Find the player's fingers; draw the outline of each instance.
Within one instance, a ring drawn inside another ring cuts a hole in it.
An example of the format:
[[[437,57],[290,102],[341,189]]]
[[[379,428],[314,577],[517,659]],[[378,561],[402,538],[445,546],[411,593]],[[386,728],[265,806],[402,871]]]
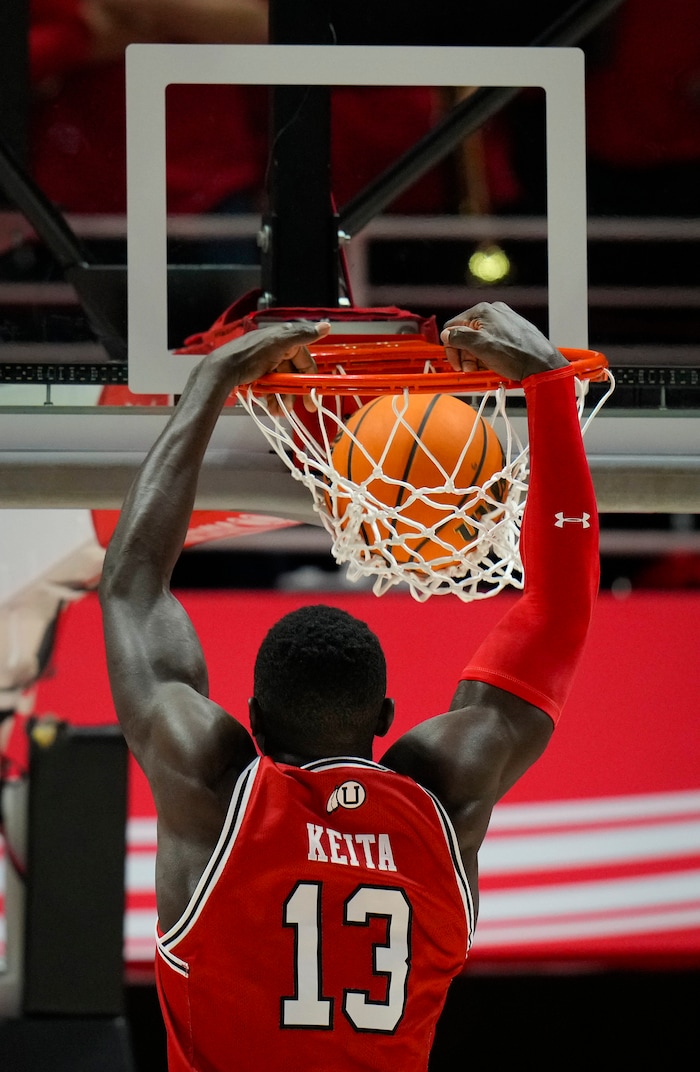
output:
[[[288,352],[285,359],[278,369],[293,372],[301,376],[308,375],[313,375],[317,373],[317,364],[307,345],[302,345]],[[302,393],[304,407],[311,412],[316,411],[317,405],[307,392]],[[317,338],[322,338],[330,329],[330,324],[322,321],[317,327],[318,331]],[[285,403],[290,409],[294,403],[294,396],[285,396]]]
[[[294,373],[302,376],[317,373],[317,366],[307,346],[298,346],[291,349],[286,349],[285,354],[276,366],[275,371],[279,373]],[[271,415],[278,417],[286,416],[294,407],[295,395],[291,394],[266,396],[267,406]],[[315,411],[316,407],[314,403],[309,400],[308,395],[304,394],[303,399],[305,408]]]
[[[293,408],[296,396],[291,395],[270,394],[265,396],[268,411],[271,416],[282,418],[287,417]]]
[[[482,302],[458,314],[445,322],[444,328],[450,328],[465,325],[471,325],[480,328],[484,323],[488,323],[493,314],[493,310],[496,306],[496,303]]]
[[[284,347],[279,361],[287,360],[291,361],[296,371],[301,371],[301,365],[314,363],[308,350],[309,345],[320,340],[329,333],[331,325],[327,320],[314,323],[307,321],[299,321],[297,322],[288,322],[278,326],[282,333],[279,338]]]
[[[318,370],[313,356],[307,347],[301,347],[292,358],[290,363],[294,372],[298,374],[302,377],[316,374]],[[315,412],[318,408],[316,403],[307,391],[301,394],[303,403],[305,409],[310,412]]]
[[[445,345],[449,345],[455,347],[468,347],[470,343],[479,342],[479,335],[483,327],[482,321],[477,318],[470,318],[469,320],[461,321],[453,321],[445,325],[441,334],[441,339]]]
[[[462,372],[477,372],[483,367],[476,357],[464,350],[459,350],[450,348],[446,348],[445,352],[447,360],[450,365],[455,371]]]
[[[473,319],[467,322],[451,322],[442,330],[441,337],[448,362],[456,371],[472,372],[477,370],[480,366],[473,348],[480,343],[479,334],[482,325],[480,321]]]
[[[317,372],[317,365],[308,347],[306,346],[299,346],[296,350],[289,358],[290,366],[290,370],[302,374],[313,374]]]

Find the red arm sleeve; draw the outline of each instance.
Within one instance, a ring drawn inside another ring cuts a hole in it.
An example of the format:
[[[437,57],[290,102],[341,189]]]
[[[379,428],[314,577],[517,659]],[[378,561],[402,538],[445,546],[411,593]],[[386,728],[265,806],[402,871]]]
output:
[[[556,722],[566,699],[585,643],[599,585],[599,533],[595,495],[581,435],[572,373],[564,368],[548,373],[539,373],[523,380],[527,403],[530,450],[530,481],[521,534],[525,586],[523,594],[484,641],[462,673],[462,680],[478,680],[497,686],[544,710]]]

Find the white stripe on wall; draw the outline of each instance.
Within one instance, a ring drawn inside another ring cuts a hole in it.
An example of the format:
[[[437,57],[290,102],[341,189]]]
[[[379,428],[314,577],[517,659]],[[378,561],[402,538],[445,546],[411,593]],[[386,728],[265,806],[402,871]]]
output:
[[[622,827],[569,831],[560,833],[528,835],[525,831],[515,837],[500,836],[489,839],[488,834],[479,854],[481,874],[511,874],[519,872],[590,866],[636,861],[668,859],[680,856],[700,854],[700,820],[671,823],[656,823]]]
[[[680,873],[590,882],[574,882],[549,886],[541,886],[504,890],[492,889],[485,893],[479,921],[479,932],[487,924],[498,924],[516,919],[535,921],[541,917],[618,912],[633,910],[657,910],[685,903],[694,903],[700,910],[700,869]]]

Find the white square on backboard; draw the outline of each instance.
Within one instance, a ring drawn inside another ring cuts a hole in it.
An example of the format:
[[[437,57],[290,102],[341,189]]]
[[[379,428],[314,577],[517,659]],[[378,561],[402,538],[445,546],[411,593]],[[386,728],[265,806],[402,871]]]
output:
[[[167,347],[167,271],[165,91],[169,84],[309,85],[539,87],[545,90],[546,104],[549,335],[557,346],[588,347],[585,164],[584,58],[580,49],[520,48],[318,46],[136,45],[127,48],[127,135],[129,386],[136,393],[180,393],[196,358],[171,353]]]

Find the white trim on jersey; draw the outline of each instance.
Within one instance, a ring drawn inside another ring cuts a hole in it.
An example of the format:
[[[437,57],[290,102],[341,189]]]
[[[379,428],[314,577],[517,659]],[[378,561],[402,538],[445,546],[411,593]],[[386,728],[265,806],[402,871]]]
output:
[[[177,957],[168,950],[162,947],[158,934],[156,932],[156,947],[158,955],[165,961],[171,969],[186,978],[189,976],[189,964],[183,960]]]
[[[314,771],[321,770],[327,770],[342,767],[354,766],[373,769],[378,771],[394,773],[387,767],[379,764],[373,761],[358,757],[345,757],[341,756],[320,760],[312,761],[303,765],[300,769],[310,770]]]
[[[256,757],[241,774],[234,789],[222,830],[215,849],[182,916],[165,934],[156,937],[159,950],[168,951],[186,935],[195,923],[227,862],[239,832],[243,820],[260,764],[260,757]]]
[[[459,892],[463,902],[468,928],[467,954],[471,946],[476,925],[473,897],[460,852],[456,832],[449,816],[438,798],[430,791],[420,786],[432,801],[441,824],[445,838],[452,860]]]

